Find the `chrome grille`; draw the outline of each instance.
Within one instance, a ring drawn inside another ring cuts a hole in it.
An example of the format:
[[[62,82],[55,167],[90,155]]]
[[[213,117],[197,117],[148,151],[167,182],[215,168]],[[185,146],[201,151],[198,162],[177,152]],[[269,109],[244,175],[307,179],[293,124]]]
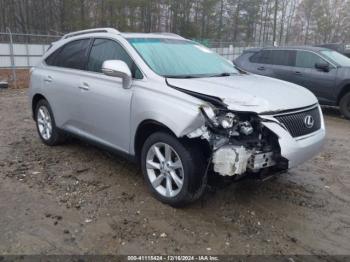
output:
[[[290,113],[282,115],[278,115],[274,117],[286,127],[293,137],[298,137],[310,134],[314,132],[315,132],[321,128],[321,118],[320,114],[319,109],[320,108],[316,107],[315,108],[305,111],[294,113]],[[306,120],[308,116],[310,121],[310,115],[313,120],[313,126],[307,125],[311,123]]]

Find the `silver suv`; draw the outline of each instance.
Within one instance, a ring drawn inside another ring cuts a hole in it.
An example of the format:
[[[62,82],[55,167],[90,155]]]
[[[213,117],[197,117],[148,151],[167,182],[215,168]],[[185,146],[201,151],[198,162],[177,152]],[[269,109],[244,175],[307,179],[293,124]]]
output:
[[[129,157],[141,164],[143,174],[150,189],[159,200],[170,205],[179,206],[189,203],[200,197],[204,190],[209,176],[215,175],[228,176],[238,179],[246,175],[267,175],[279,173],[302,163],[319,152],[325,137],[325,128],[322,112],[315,96],[307,90],[297,85],[240,71],[230,62],[197,43],[173,34],[157,34],[121,33],[115,29],[103,28],[69,33],[53,44],[41,62],[31,71],[30,94],[30,103],[40,138],[45,144],[53,146],[62,142],[68,134],[77,136]]]

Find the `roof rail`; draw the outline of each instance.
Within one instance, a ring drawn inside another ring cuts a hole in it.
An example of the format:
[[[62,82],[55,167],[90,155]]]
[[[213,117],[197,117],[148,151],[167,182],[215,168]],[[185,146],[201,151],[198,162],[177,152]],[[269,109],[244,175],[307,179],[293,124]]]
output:
[[[110,33],[119,34],[121,33],[117,30],[113,28],[97,28],[93,29],[90,29],[78,31],[70,33],[67,34],[62,37],[62,39],[66,39],[72,37],[86,34],[95,33]]]
[[[168,32],[155,32],[152,34],[156,34],[165,35],[177,37],[183,39],[185,38],[177,34]]]

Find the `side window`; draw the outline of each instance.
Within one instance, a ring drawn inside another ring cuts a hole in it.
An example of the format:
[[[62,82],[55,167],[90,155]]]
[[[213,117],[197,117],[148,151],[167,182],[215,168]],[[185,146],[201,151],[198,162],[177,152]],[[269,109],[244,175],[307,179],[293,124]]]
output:
[[[296,67],[309,68],[315,68],[315,64],[318,63],[327,63],[326,61],[316,54],[306,51],[299,51],[297,52],[296,61]]]
[[[45,59],[46,64],[52,66],[56,66],[56,60],[58,56],[59,52],[60,54],[61,49],[59,49],[57,50],[50,55],[50,56]]]
[[[87,58],[88,51],[89,49],[90,39],[85,39],[81,40],[77,40],[69,43],[65,45],[56,51],[52,54],[45,60],[48,65],[76,69],[84,70]]]
[[[294,66],[295,64],[296,55],[296,51],[290,50],[272,50],[271,53],[271,64],[275,65],[290,66]]]
[[[102,65],[104,61],[109,60],[121,60],[125,62],[129,67],[132,73],[134,78],[138,79],[142,79],[142,74],[136,66],[134,62],[126,52],[123,47],[119,45],[119,44],[112,40],[106,39],[95,39],[91,50],[90,55],[88,62],[87,69],[89,71],[98,72],[102,72]]]
[[[251,57],[250,60],[253,63],[270,64],[271,64],[271,51],[269,50],[262,50]]]

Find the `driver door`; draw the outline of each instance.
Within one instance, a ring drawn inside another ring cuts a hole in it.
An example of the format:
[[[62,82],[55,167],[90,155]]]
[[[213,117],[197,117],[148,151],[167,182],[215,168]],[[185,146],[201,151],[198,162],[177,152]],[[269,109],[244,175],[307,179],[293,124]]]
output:
[[[305,87],[311,91],[322,101],[326,101],[333,96],[335,85],[337,69],[322,58],[322,57],[315,53],[314,52],[297,50],[297,52],[294,75],[296,79],[299,79],[300,84]],[[329,71],[320,70],[315,67],[316,63],[328,63],[329,65]]]
[[[85,72],[81,75],[79,80],[81,113],[80,120],[83,124],[83,131],[87,137],[98,142],[117,149],[121,151],[128,152],[130,139],[130,108],[133,92],[133,88],[125,89],[123,87],[122,79],[117,77],[107,76],[102,73],[102,65],[105,60],[122,60],[132,67],[133,61],[120,44],[113,40],[107,39],[95,39],[92,46]]]
[[[249,71],[255,74],[272,77],[274,77],[272,59],[272,55],[273,55],[271,50],[261,50],[261,51],[252,56],[250,60],[251,64],[250,65]]]

